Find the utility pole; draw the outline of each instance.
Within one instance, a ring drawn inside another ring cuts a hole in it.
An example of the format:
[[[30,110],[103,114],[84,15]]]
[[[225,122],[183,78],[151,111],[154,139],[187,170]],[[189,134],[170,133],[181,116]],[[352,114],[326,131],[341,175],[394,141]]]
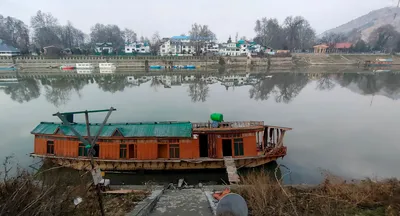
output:
[[[58,112],[52,115],[59,117],[63,124],[69,128],[74,134],[77,138],[85,144],[85,148],[87,149],[90,160],[92,177],[93,177],[93,182],[96,187],[96,192],[101,213],[102,216],[105,216],[105,214],[102,196],[98,177],[99,175],[101,179],[101,173],[100,169],[96,168],[96,165],[93,157],[96,153],[94,148],[97,140],[101,133],[105,124],[106,124],[108,119],[113,111],[117,111],[112,106],[110,109],[100,110],[95,110],[87,111],[89,110],[73,112],[60,113]],[[99,112],[108,112],[95,137],[91,138],[90,130],[89,113],[96,113]],[[86,127],[87,133],[87,138],[85,139],[82,134],[75,130],[71,124],[73,121],[73,115],[77,114],[85,114]]]

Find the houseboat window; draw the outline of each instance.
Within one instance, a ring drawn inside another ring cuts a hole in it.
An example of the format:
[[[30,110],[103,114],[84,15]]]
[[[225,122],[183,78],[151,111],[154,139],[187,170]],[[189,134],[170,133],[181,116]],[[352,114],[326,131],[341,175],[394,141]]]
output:
[[[179,144],[170,144],[169,147],[169,157],[172,158],[177,158],[181,157],[179,155],[180,152],[179,151]]]
[[[120,158],[125,158],[123,159],[127,158],[127,145],[125,144],[120,144]]]
[[[238,139],[234,139],[234,152],[235,156],[242,156],[244,155],[243,140],[242,138],[236,138]]]
[[[54,154],[54,141],[49,141],[51,140],[47,141],[47,154]]]
[[[129,157],[130,159],[135,158],[137,158],[137,146],[134,144],[129,144],[128,148],[129,152]]]
[[[84,144],[83,143],[79,143],[78,152],[78,156],[88,156],[87,149],[86,149]]]
[[[99,154],[100,148],[98,144],[95,144],[94,148],[95,152],[96,153],[92,156],[95,157],[99,157]]]

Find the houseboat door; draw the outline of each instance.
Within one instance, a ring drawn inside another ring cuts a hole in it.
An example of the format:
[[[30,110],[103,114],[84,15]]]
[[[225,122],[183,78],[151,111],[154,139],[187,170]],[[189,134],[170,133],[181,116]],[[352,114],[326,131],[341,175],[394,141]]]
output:
[[[222,140],[223,156],[232,156],[232,140],[230,139],[224,139]]]
[[[206,134],[199,134],[199,147],[200,157],[209,157],[208,152],[208,135]]]

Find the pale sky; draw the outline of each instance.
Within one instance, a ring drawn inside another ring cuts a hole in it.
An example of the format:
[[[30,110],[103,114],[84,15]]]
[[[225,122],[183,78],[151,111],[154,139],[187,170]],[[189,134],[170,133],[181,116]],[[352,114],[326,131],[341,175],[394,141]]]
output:
[[[31,17],[39,10],[52,13],[63,25],[69,20],[78,28],[86,33],[90,33],[90,29],[95,23],[116,24],[122,28],[126,27],[134,30],[140,36],[150,36],[157,30],[163,38],[189,32],[192,23],[207,24],[216,35],[219,41],[225,41],[231,35],[233,39],[237,31],[240,37],[245,36],[250,39],[255,36],[254,29],[255,21],[261,17],[276,18],[281,22],[288,16],[301,15],[309,21],[318,34],[324,31],[338,26],[367,13],[373,10],[389,6],[396,6],[398,0],[246,0],[167,0],[147,0],[143,1],[133,0],[116,0],[110,1],[101,0],[0,0],[0,15],[16,17],[29,25]]]

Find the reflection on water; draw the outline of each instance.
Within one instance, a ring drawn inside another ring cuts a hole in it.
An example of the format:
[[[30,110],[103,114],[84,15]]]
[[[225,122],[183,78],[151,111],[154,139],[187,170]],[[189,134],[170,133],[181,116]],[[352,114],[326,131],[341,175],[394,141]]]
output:
[[[290,183],[316,183],[320,178],[319,169],[326,169],[341,176],[360,178],[367,176],[400,177],[400,171],[396,165],[400,163],[398,139],[400,112],[400,74],[392,73],[257,73],[245,73],[239,74],[225,73],[203,76],[195,73],[156,75],[147,72],[142,75],[117,73],[111,74],[102,74],[97,72],[90,74],[67,74],[60,76],[49,76],[40,74],[33,77],[26,74],[16,77],[0,75],[0,99],[2,124],[0,126],[0,159],[14,153],[21,164],[28,166],[32,161],[26,155],[33,151],[33,138],[29,132],[41,121],[58,121],[50,114],[60,111],[106,108],[112,106],[117,108],[118,112],[112,113],[111,122],[139,121],[206,121],[212,112],[222,112],[227,120],[253,120],[264,121],[268,124],[293,127],[293,131],[288,132],[285,143],[288,147],[288,155],[280,162],[289,167],[292,172]],[[102,121],[103,117],[94,115],[92,121]]]
[[[160,88],[173,88],[177,86],[186,86],[188,94],[192,102],[205,102],[210,95],[209,85],[217,83],[224,86],[227,91],[245,86],[250,86],[248,97],[255,100],[274,100],[278,103],[290,103],[302,90],[309,82],[314,81],[317,83],[316,89],[322,91],[329,91],[338,86],[347,88],[354,92],[364,95],[382,95],[397,100],[400,96],[400,74],[389,73],[371,74],[347,73],[331,74],[282,73],[273,75],[251,74],[216,76],[180,75],[142,76],[114,75],[92,76],[94,77],[81,76],[71,77],[63,76],[43,78],[19,78],[10,84],[9,78],[5,79],[0,79],[0,87],[12,100],[22,103],[38,98],[40,94],[44,94],[47,100],[56,107],[66,104],[74,91],[79,96],[83,87],[90,84],[97,84],[98,88],[105,92],[122,92],[127,88],[131,88],[149,82],[151,87],[156,91]],[[89,71],[92,69],[81,69]],[[39,90],[43,87],[44,91]]]

